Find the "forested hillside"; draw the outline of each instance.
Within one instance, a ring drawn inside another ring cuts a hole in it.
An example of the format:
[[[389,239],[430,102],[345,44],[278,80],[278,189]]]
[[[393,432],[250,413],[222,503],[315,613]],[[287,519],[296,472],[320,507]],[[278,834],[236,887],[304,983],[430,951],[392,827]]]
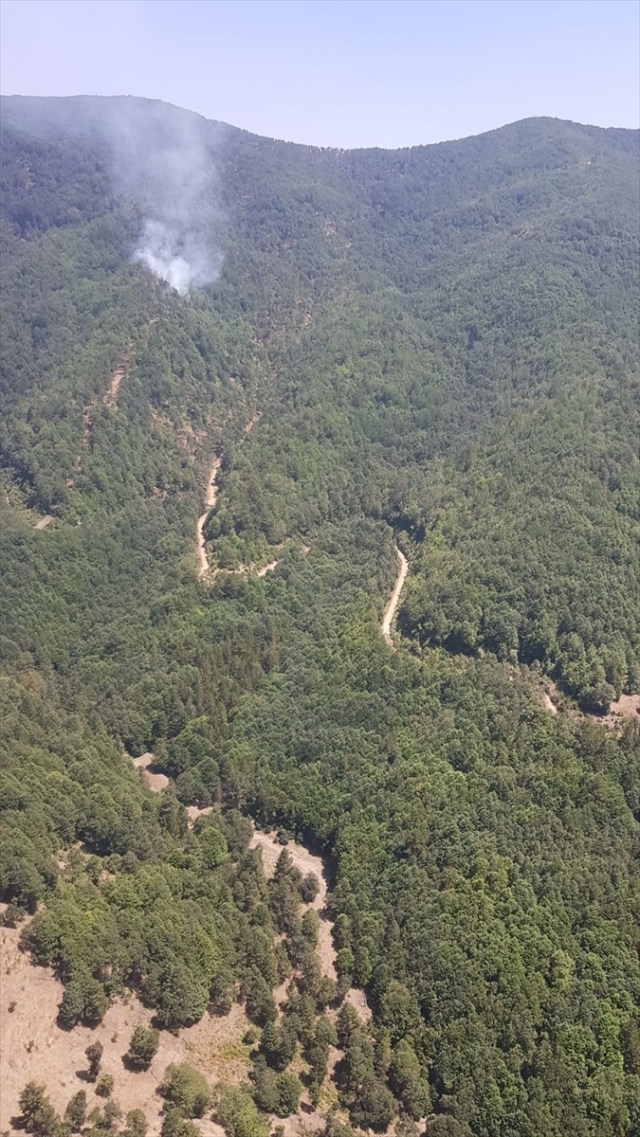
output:
[[[612,729],[598,721],[619,696],[640,691],[638,454],[638,136],[537,118],[470,140],[394,152],[321,150],[275,142],[141,100],[2,100],[2,559],[3,898],[36,964],[53,963],[65,986],[61,1023],[99,1022],[111,998],[133,989],[171,1030],[242,1000],[256,1025],[251,1084],[222,1098],[218,1114],[231,1137],[261,1137],[264,1115],[295,1115],[302,1086],[327,1115],[326,1137],[348,1137],[348,1127],[455,1137],[622,1137],[640,1133],[640,871],[640,725],[631,717]],[[211,283],[178,294],[134,255],[163,176],[157,152],[187,136],[198,161],[191,201]],[[327,855],[332,873],[329,906],[337,952],[337,982],[321,974],[303,884],[285,861],[267,886],[246,818]],[[395,542],[410,561],[392,646],[380,635],[380,620],[397,572]],[[204,525],[209,572],[198,576],[195,533],[215,457],[218,495]],[[170,786],[153,796],[128,759],[150,751]],[[358,1021],[344,995],[361,987],[374,1014],[370,1028]],[[166,1137],[190,1132],[181,1116],[174,1103],[165,1114]],[[134,138],[143,137],[150,178],[135,177]],[[287,1004],[279,1015],[272,992],[293,974]],[[551,714],[542,699],[552,683],[561,711]],[[214,808],[189,828],[186,807]],[[326,1057],[337,1042],[339,1059],[330,1085]],[[113,1115],[94,1119],[93,1131],[115,1128]]]

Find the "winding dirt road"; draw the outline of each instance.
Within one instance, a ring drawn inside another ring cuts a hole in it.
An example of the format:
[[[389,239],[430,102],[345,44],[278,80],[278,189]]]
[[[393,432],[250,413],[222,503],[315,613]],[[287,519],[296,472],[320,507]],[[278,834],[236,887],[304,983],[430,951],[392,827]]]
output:
[[[259,848],[262,853],[265,874],[269,880],[273,876],[278,858],[283,848],[287,849],[294,865],[304,875],[313,872],[319,883],[319,891],[312,903],[303,907],[312,907],[317,911],[319,918],[317,953],[324,973],[334,980],[337,980],[336,963],[337,954],[333,941],[332,927],[327,908],[328,878],[327,863],[323,858],[310,852],[307,848],[292,841],[283,846],[278,841],[275,833],[265,833],[255,829],[250,843],[252,848]],[[350,1003],[364,1022],[370,1022],[372,1015],[364,990],[350,988],[346,995],[346,1001]],[[283,1002],[286,994],[287,983],[283,983],[279,993]]]
[[[389,643],[393,643],[392,628],[394,619],[399,602],[402,590],[408,571],[408,560],[396,545],[396,551],[399,562],[399,569],[395,584],[390,598],[385,608],[381,629],[382,634]]]
[[[309,906],[316,910],[320,919],[317,950],[324,973],[336,981],[335,962],[336,954],[332,938],[332,928],[326,908],[327,892],[327,875],[326,866],[322,858],[313,854],[304,847],[290,841],[284,847],[278,843],[275,834],[267,834],[254,829],[251,846],[262,850],[263,862],[266,876],[270,878],[274,873],[277,861],[283,847],[287,849],[294,865],[304,876],[312,872],[319,882],[319,890],[314,900]]]
[[[197,525],[197,554],[199,562],[199,579],[205,578],[209,572],[209,566],[206,554],[206,543],[204,535],[204,526],[208,516],[216,501],[218,492],[217,481],[218,472],[221,464],[221,460],[218,456],[213,462],[209,476],[205,501],[205,512],[199,517]]]

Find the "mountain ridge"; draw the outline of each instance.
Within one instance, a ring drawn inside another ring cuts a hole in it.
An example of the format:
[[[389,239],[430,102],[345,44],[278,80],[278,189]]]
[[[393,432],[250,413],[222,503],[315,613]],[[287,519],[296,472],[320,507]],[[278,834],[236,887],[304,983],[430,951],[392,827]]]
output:
[[[258,134],[248,129],[208,117],[200,113],[163,100],[140,96],[122,95],[103,96],[83,94],[68,96],[51,96],[9,95],[0,95],[0,106],[12,111],[27,110],[27,121],[30,112],[38,113],[41,119],[43,108],[88,106],[123,105],[128,106],[138,104],[143,107],[166,107],[182,116],[188,116],[236,132],[252,139],[258,139],[300,149],[334,153],[381,153],[398,154],[413,150],[454,145],[476,139],[487,139],[503,131],[507,131],[525,124],[550,123],[579,128],[585,132],[603,134],[610,138],[618,137],[623,141],[633,141],[640,133],[639,129],[619,127],[603,127],[548,115],[532,116],[506,123],[474,135],[466,135],[433,143],[417,143],[411,146],[393,148],[387,147],[320,147],[313,144],[292,142],[285,139]]]

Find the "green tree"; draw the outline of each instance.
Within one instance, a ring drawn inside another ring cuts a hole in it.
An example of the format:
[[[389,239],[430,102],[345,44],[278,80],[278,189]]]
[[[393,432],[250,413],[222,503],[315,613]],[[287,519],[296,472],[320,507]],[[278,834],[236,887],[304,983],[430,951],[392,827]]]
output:
[[[305,1055],[310,1068],[310,1086],[309,1091],[312,1103],[317,1104],[321,1087],[327,1072],[330,1047],[337,1045],[337,1035],[332,1022],[325,1016],[321,1016],[317,1021],[314,1033],[305,1049]]]
[[[114,1076],[108,1073],[103,1073],[98,1079],[95,1092],[98,1096],[108,1098],[112,1093],[114,1085]]]
[[[166,1101],[179,1109],[183,1117],[192,1118],[201,1118],[211,1103],[211,1091],[205,1077],[187,1063],[169,1065],[165,1071],[162,1088],[163,1095]]]
[[[126,1126],[123,1132],[123,1137],[146,1137],[148,1126],[147,1120],[143,1111],[139,1109],[135,1109],[128,1112],[126,1116]]]
[[[427,1112],[427,1107],[430,1103],[428,1091],[422,1080],[420,1067],[418,1059],[412,1046],[406,1039],[402,1039],[396,1047],[391,1064],[389,1074],[389,1079],[392,1090],[401,1101],[410,1117],[417,1121],[421,1117]]]
[[[289,1116],[297,1111],[302,1090],[302,1086],[298,1078],[287,1070],[277,1075],[276,1084],[276,1103],[274,1111],[276,1115],[283,1118]]]
[[[344,1003],[340,1009],[336,1021],[338,1044],[343,1050],[347,1048],[355,1037],[362,1031],[362,1024],[354,1007],[349,1003]]]
[[[27,1083],[20,1094],[18,1102],[20,1110],[20,1127],[33,1134],[37,1137],[54,1137],[59,1123],[54,1108],[45,1093],[45,1088],[32,1081]]]
[[[389,984],[382,999],[381,1012],[381,1019],[384,1025],[389,1028],[391,1040],[394,1044],[403,1036],[415,1020],[415,1007],[410,993],[405,984],[400,982],[396,979],[392,979]]]
[[[259,1026],[275,1021],[276,1011],[271,989],[261,973],[256,967],[250,967],[243,977],[242,987],[246,1002],[247,1013]]]
[[[354,1132],[350,1122],[341,1120],[334,1106],[327,1116],[326,1123],[323,1132],[323,1137],[353,1137]]]
[[[310,909],[304,913],[301,922],[301,934],[311,947],[315,949],[317,947],[320,921],[317,913],[314,909]]]
[[[351,1110],[351,1118],[359,1128],[372,1129],[376,1132],[383,1132],[387,1129],[397,1112],[397,1106],[392,1094],[383,1083],[372,1074],[368,1073],[364,1077]]]
[[[162,1137],[196,1137],[199,1131],[192,1121],[186,1120],[183,1116],[179,1107],[175,1105],[168,1105],[164,1112],[161,1130]]]
[[[209,1000],[210,982],[206,983],[199,969],[190,967],[187,962],[176,954],[163,961],[156,975],[153,987],[154,1000],[157,1008],[157,1019],[164,1028],[171,1030],[198,1021],[202,1016]]]
[[[159,1048],[159,1034],[157,1030],[147,1027],[143,1024],[139,1024],[134,1030],[130,1041],[129,1048],[125,1056],[126,1064],[135,1070],[147,1070]]]
[[[80,1090],[70,1099],[65,1111],[65,1119],[71,1126],[72,1132],[79,1132],[85,1124],[87,1109],[87,1096],[85,1090]]]
[[[636,1022],[634,1019],[630,1019],[621,1029],[620,1033],[624,1059],[624,1067],[626,1072],[630,1074],[640,1076],[640,1031]]]
[[[278,1105],[278,1089],[276,1072],[267,1065],[265,1061],[259,1057],[255,1062],[251,1076],[253,1084],[253,1097],[256,1105],[262,1113],[274,1113]]]
[[[116,1128],[122,1115],[122,1111],[119,1105],[113,1098],[109,1098],[105,1105],[103,1113],[103,1121],[104,1127],[108,1130],[112,1130]]]
[[[217,1091],[216,1115],[229,1137],[267,1137],[268,1131],[268,1125],[260,1116],[254,1102],[247,1092],[241,1089],[220,1084]]]
[[[300,886],[300,894],[303,902],[309,904],[313,902],[319,891],[320,884],[317,877],[313,872],[309,872],[302,880]]]
[[[87,1075],[89,1082],[96,1082],[100,1069],[103,1053],[103,1045],[100,1041],[96,1041],[88,1046],[84,1052],[89,1064]]]

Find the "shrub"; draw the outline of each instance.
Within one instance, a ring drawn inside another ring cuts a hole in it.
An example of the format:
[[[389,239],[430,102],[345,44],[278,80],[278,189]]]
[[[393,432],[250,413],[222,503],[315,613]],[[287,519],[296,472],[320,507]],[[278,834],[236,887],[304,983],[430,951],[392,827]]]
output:
[[[112,1075],[105,1073],[99,1079],[96,1088],[96,1094],[102,1097],[108,1098],[112,1092],[114,1084],[114,1079]]]

